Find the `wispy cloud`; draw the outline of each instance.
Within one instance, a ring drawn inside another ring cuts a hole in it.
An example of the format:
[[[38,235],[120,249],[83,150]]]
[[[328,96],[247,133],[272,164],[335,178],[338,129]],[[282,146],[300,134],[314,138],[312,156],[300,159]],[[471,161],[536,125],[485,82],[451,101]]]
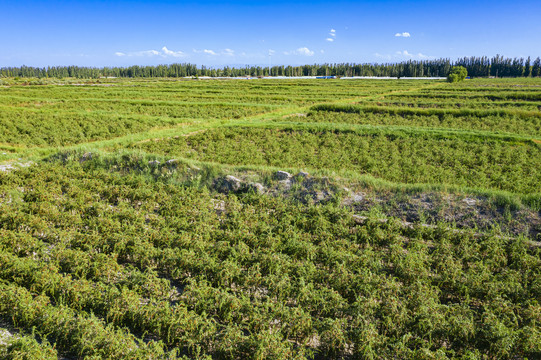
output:
[[[195,53],[200,53],[205,54],[211,56],[227,56],[231,57],[235,56],[235,51],[231,49],[227,48],[220,51],[217,51],[209,49],[197,50],[199,49],[193,49],[194,54]]]
[[[302,47],[295,50],[296,51],[284,52],[284,55],[295,55],[308,56],[312,56],[314,55],[314,51],[311,50],[306,47]]]
[[[275,54],[275,50],[271,49],[268,50],[268,55],[271,56]]]
[[[328,35],[330,36],[327,39],[326,37],[326,41],[331,42],[333,42],[336,38],[336,31],[335,29],[331,29]]]
[[[402,50],[404,51],[397,51],[393,54],[383,54],[377,53],[377,52],[373,54],[375,58],[376,58],[388,61],[395,60],[393,61],[402,60],[420,60],[433,59],[434,57],[433,56],[429,56],[419,52],[420,53],[411,53],[406,50]]]
[[[160,52],[155,50],[147,50],[145,51],[141,51],[133,53],[128,54],[128,56],[132,56],[130,55],[133,54],[133,56],[153,56],[166,55],[164,54],[160,54]]]
[[[421,60],[424,59],[428,59],[432,57],[421,53],[414,54],[410,53],[406,50],[402,50],[404,51],[397,51],[395,55],[398,57],[401,57],[413,59],[417,59]]]
[[[374,56],[377,58],[388,60],[391,60],[392,56],[388,54],[387,55],[383,55],[378,53],[374,53]]]
[[[411,37],[411,34],[408,32],[403,32],[401,33],[397,33],[396,32],[395,37],[407,37],[407,38]]]
[[[123,53],[125,52],[115,52],[115,56],[122,57],[155,57],[157,56],[165,58],[168,57],[182,57],[187,56],[181,51],[173,51],[164,46],[161,51],[153,50],[148,50]]]

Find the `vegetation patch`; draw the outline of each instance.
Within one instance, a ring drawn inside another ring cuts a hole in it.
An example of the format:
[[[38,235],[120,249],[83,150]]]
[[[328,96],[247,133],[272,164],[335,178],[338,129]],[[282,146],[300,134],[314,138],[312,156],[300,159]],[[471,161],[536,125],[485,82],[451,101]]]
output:
[[[32,328],[68,356],[120,358],[169,358],[182,355],[236,358],[258,353],[265,357],[415,357],[426,354],[454,356],[531,357],[541,351],[537,323],[541,256],[522,239],[510,239],[494,235],[479,236],[440,228],[404,227],[392,220],[384,223],[374,219],[358,224],[351,212],[332,203],[311,205],[253,193],[221,195],[206,190],[147,180],[137,175],[123,175],[93,168],[86,169],[77,162],[51,162],[0,175],[0,192],[12,195],[12,202],[0,204],[0,280],[0,314],[20,328]]]
[[[462,138],[458,136],[432,136],[428,134],[413,136],[401,132],[325,131],[246,127],[223,127],[183,138],[155,141],[132,146],[143,151],[203,161],[209,161],[233,165],[256,165],[342,171],[348,170],[360,174],[368,174],[391,182],[408,184],[431,183],[510,191],[517,193],[538,193],[541,179],[541,148],[533,142],[515,142]]]
[[[62,68],[4,68],[0,73],[24,77],[0,79],[0,247],[0,358],[17,359],[87,358],[92,359],[496,359],[540,358],[541,245],[541,147],[539,104],[541,89],[540,79],[475,79],[452,83],[423,80],[207,80],[178,78],[187,74],[204,75],[188,64],[120,69]],[[391,65],[331,65],[272,69],[290,74],[339,72],[338,74],[448,75],[451,63],[444,60]],[[454,65],[464,65],[473,76],[486,76],[491,70],[472,57]],[[493,67],[499,76],[521,69],[497,57]],[[110,76],[146,77],[97,79],[100,71],[110,71]],[[538,59],[525,76],[538,74]],[[212,75],[231,69],[203,69]],[[64,78],[70,74],[94,79]],[[262,73],[263,68],[240,71]]]
[[[345,107],[334,107],[329,112],[329,107],[325,107],[322,111],[315,108],[309,112],[307,117],[300,119],[296,118],[292,121],[319,122],[345,124],[359,124],[391,126],[400,126],[430,128],[440,128],[470,130],[526,135],[541,137],[541,114],[527,118],[523,118],[512,114],[477,116],[465,111],[463,115],[459,113],[454,114],[444,111],[439,113],[435,112],[430,113],[426,111],[415,111],[396,109],[390,110],[385,108]]]

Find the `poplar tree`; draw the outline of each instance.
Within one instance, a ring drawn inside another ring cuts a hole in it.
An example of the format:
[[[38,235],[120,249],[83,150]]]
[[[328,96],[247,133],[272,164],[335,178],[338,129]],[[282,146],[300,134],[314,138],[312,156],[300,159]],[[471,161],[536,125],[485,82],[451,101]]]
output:
[[[531,60],[529,55],[524,65],[524,71],[523,76],[526,77],[530,77],[531,75]]]
[[[537,57],[533,64],[531,72],[532,73],[532,77],[537,77],[541,76],[541,59],[538,57]]]

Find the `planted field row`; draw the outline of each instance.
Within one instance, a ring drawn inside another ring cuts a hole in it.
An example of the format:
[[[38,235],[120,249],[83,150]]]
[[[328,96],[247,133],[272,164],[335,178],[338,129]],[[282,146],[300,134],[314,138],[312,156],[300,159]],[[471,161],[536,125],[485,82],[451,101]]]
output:
[[[148,130],[157,126],[170,126],[178,123],[179,119],[160,117],[127,116],[112,113],[92,112],[57,112],[53,111],[47,112],[32,110],[14,110],[0,106],[0,142],[6,144],[24,145],[29,147],[36,146],[61,146],[116,137]]]
[[[73,93],[64,94],[60,93],[47,94],[39,91],[33,94],[29,92],[0,95],[0,104],[22,107],[61,106],[73,106],[80,103],[104,102],[128,105],[187,105],[197,103],[202,105],[206,103],[236,104],[242,103],[251,104],[256,104],[260,106],[271,105],[313,104],[319,102],[329,101],[329,94],[298,94],[294,93],[258,94],[242,92],[236,93],[206,94],[191,93],[170,95],[166,93],[142,92],[135,94],[129,93],[105,94],[98,93],[86,94],[82,93],[75,97]],[[380,93],[367,91],[353,94],[332,94],[335,99],[365,96]]]
[[[419,101],[416,97],[402,96],[394,100],[384,99],[364,100],[359,104],[366,106],[399,107],[421,108],[454,109],[459,109],[463,108],[468,109],[506,109],[513,110],[513,109],[529,111],[537,111],[541,110],[541,103],[532,101],[523,101],[519,102],[513,101],[494,101],[490,102],[482,101],[473,101],[469,98],[467,102],[455,100],[442,100],[438,99],[433,101]]]
[[[409,108],[368,106],[348,105],[320,104],[312,107],[313,110],[324,111],[330,111],[352,113],[374,112],[405,115],[423,115],[427,116],[434,115],[442,116],[446,115],[457,116],[483,117],[498,116],[512,116],[522,118],[526,118],[541,119],[541,112],[537,111],[524,111],[516,110],[494,109],[421,109]]]
[[[202,106],[209,105],[235,105],[246,104],[246,106],[273,106],[273,104],[265,104],[265,99],[255,96],[246,96],[239,98],[232,98],[228,96],[193,96],[177,99],[153,99],[149,98],[143,99],[133,99],[97,98],[85,97],[70,99],[58,99],[43,97],[13,96],[0,96],[0,104],[15,107],[41,107],[45,106],[60,107],[64,106],[67,108],[77,106],[83,107],[95,103],[99,106],[104,106],[104,104],[111,104],[114,106],[132,106],[136,105],[151,106],[161,106],[165,105],[176,106],[187,106],[198,105]],[[292,101],[296,100],[284,96],[279,97],[268,97],[269,102],[286,102],[290,99]]]
[[[541,112],[529,111],[486,110],[476,109],[423,109],[415,108],[348,105],[318,105],[312,107],[307,117],[289,118],[297,121],[381,125],[457,129],[487,131],[499,133],[511,133],[536,137],[541,136]]]
[[[518,79],[502,78],[498,78],[497,80],[476,78],[474,81],[468,81],[450,84],[439,88],[443,91],[452,92],[477,92],[481,93],[486,92],[496,93],[505,92],[514,92],[518,93],[532,91],[539,91],[539,79],[533,78]]]
[[[222,196],[203,189],[185,188],[160,182],[149,182],[138,176],[112,174],[100,169],[100,163],[93,160],[84,163],[42,164],[8,174],[0,173],[1,268],[0,314],[22,328],[36,327],[36,335],[43,335],[65,355],[117,358],[162,358],[198,354],[221,358],[302,358],[315,354],[325,358],[356,357],[419,357],[442,352],[450,357],[471,355],[503,358],[534,355],[541,351],[538,327],[541,257],[538,250],[530,249],[524,241],[492,236],[479,238],[442,229],[405,229],[393,222],[357,224],[349,212],[332,204],[316,206],[294,204],[279,198],[251,194]]]
[[[115,359],[122,359],[128,357],[136,359],[142,359],[151,357],[156,358],[160,355],[165,358],[163,348],[154,342],[144,343],[125,331],[104,324],[102,320],[86,313],[80,313],[61,305],[56,306],[52,305],[49,298],[44,295],[36,296],[27,290],[11,284],[0,284],[0,316],[6,316],[11,318],[15,325],[25,328],[36,328],[38,333],[43,336],[48,335],[57,346],[71,355],[77,355],[81,358],[92,357]]]
[[[98,140],[108,139],[149,130],[155,127],[171,126],[195,119],[211,120],[216,119],[238,119],[264,113],[275,108],[272,107],[255,105],[215,105],[203,104],[170,106],[166,105],[134,105],[130,106],[106,102],[94,102],[85,104],[58,105],[40,108],[11,107],[0,105],[0,143],[12,145],[37,146],[63,146]]]
[[[228,97],[233,99],[238,97],[253,96],[258,96],[264,99],[276,96],[295,96],[303,98],[313,96],[328,98],[332,93],[342,97],[350,97],[362,93],[378,92],[382,89],[396,90],[396,88],[384,86],[362,87],[332,87],[324,85],[304,87],[300,84],[270,87],[238,86],[232,89],[225,86],[213,87],[209,85],[202,88],[197,88],[187,83],[180,83],[173,87],[159,85],[151,87],[137,86],[131,86],[124,84],[105,86],[74,86],[18,87],[0,88],[0,97],[9,95],[18,96],[28,95],[32,97],[39,97],[44,95],[49,98],[74,99],[87,97],[109,99],[128,99],[132,98],[139,99],[172,100],[203,96],[208,97]],[[404,88],[408,89],[411,85]]]
[[[27,101],[15,106],[8,106],[1,104],[1,108],[8,109],[12,112],[28,110],[33,110],[45,113],[61,114],[61,112],[85,111],[88,112],[105,112],[122,115],[131,115],[163,116],[175,118],[183,117],[204,118],[239,118],[265,112],[273,109],[276,106],[245,103],[247,104],[211,103],[177,103],[138,101],[125,102],[107,101],[94,101],[46,102],[30,102]]]
[[[414,184],[419,183],[452,185],[508,191],[518,193],[538,193],[541,179],[541,146],[532,142],[510,142],[477,138],[463,138],[459,136],[431,135],[427,133],[402,133],[398,131],[349,131],[249,128],[234,128],[226,127],[200,132],[191,136],[131,145],[147,152],[234,165],[255,165],[348,171],[365,174],[396,183]]]
[[[136,99],[167,100],[176,101],[198,97],[211,98],[240,99],[247,97],[255,97],[260,98],[262,103],[266,103],[266,99],[271,100],[276,97],[283,98],[296,98],[303,102],[307,99],[316,98],[349,98],[389,90],[409,89],[421,85],[417,83],[392,84],[391,82],[377,81],[358,82],[346,84],[342,82],[328,82],[324,83],[288,80],[251,82],[247,81],[213,81],[191,81],[171,82],[163,81],[148,85],[142,82],[132,85],[122,82],[118,84],[97,84],[106,86],[18,86],[6,88],[0,88],[0,96],[21,96],[31,98],[69,99],[90,98],[115,99]]]
[[[495,93],[491,91],[486,93],[474,92],[466,92],[462,93],[458,92],[441,92],[436,89],[433,91],[426,91],[412,92],[407,94],[407,97],[415,99],[438,100],[456,100],[493,102],[504,101],[525,101],[536,102],[541,101],[541,95],[538,91],[518,92],[509,92]],[[404,97],[401,95],[395,95],[391,94],[384,97],[387,99],[398,100]]]
[[[158,289],[154,288],[155,281],[148,281],[150,271],[140,273],[138,277],[124,278],[122,272],[113,275],[108,283],[83,279],[72,279],[73,272],[64,263],[76,260],[85,262],[94,269],[113,270],[107,267],[124,268],[115,262],[115,258],[102,255],[92,257],[92,252],[74,257],[72,250],[55,250],[53,254],[45,252],[46,257],[38,260],[30,258],[18,258],[10,254],[0,254],[1,267],[0,278],[10,280],[10,285],[18,285],[20,290],[41,294],[47,297],[58,307],[63,307],[67,310],[82,314],[93,314],[108,324],[127,329],[136,334],[150,333],[154,338],[159,337],[168,346],[175,346],[184,351],[198,339],[198,331],[214,331],[214,326],[207,319],[187,310],[185,306],[173,307],[169,304],[177,301],[178,293],[173,291],[163,294],[161,285],[168,280],[158,279]],[[70,344],[64,344],[65,350],[70,348]],[[100,349],[87,349],[92,352]],[[199,326],[190,326],[195,322]],[[50,244],[49,249],[56,246]],[[67,255],[68,260],[62,258]]]
[[[43,146],[63,146],[112,138],[149,130],[155,127],[169,126],[192,119],[212,120],[217,119],[240,119],[273,111],[280,107],[310,104],[317,102],[367,96],[400,89],[407,90],[418,84],[404,83],[391,88],[392,83],[382,82],[361,82],[346,86],[341,82],[336,81],[315,83],[303,81],[297,82],[287,80],[278,82],[218,81],[190,81],[146,83],[142,82],[132,86],[128,83],[110,84],[118,86],[17,86],[0,89],[0,142],[6,145]]]
[[[52,360],[58,360],[58,354],[56,349],[46,341],[39,341],[32,335],[11,334],[8,330],[2,329],[0,326],[0,358],[5,359],[29,359]]]

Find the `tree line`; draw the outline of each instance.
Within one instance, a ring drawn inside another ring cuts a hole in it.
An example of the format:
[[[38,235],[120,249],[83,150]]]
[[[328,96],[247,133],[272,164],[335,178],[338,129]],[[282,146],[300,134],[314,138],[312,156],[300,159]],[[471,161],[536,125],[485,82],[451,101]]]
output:
[[[218,77],[259,76],[341,76],[414,77],[444,77],[448,76],[453,66],[462,66],[466,68],[469,76],[474,77],[541,77],[541,60],[538,56],[534,61],[530,58],[506,58],[500,55],[490,58],[485,56],[481,57],[466,57],[453,61],[445,58],[432,60],[413,60],[397,63],[384,63],[380,64],[366,63],[361,64],[349,63],[321,64],[294,66],[277,65],[270,68],[262,66],[228,67],[216,68],[196,65],[188,63],[151,66],[103,67],[104,68],[72,66],[32,67],[25,66],[17,67],[0,67],[0,77],[12,77],[63,78],[67,77],[80,78],[123,77],[141,77],[145,78],[160,77],[197,77],[201,76]]]

